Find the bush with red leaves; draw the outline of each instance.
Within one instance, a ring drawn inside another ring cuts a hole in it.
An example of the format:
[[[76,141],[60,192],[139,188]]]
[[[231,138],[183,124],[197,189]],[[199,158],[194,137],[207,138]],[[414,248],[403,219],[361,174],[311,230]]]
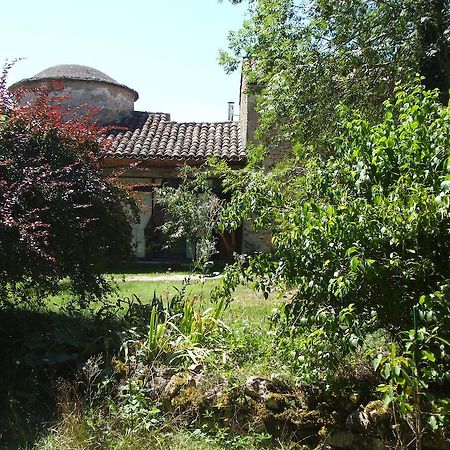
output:
[[[42,90],[35,101],[23,104],[6,89],[6,75],[10,67],[6,66],[0,79],[0,305],[12,299],[30,299],[30,293],[34,292],[34,298],[43,298],[45,294],[57,291],[60,280],[67,278],[73,293],[82,305],[94,298],[100,298],[109,291],[109,285],[102,273],[107,266],[121,262],[132,255],[131,211],[135,211],[133,200],[116,180],[106,176],[99,164],[105,145],[99,138],[104,130],[96,126],[92,119],[92,114],[68,120],[57,104],[59,100]]]

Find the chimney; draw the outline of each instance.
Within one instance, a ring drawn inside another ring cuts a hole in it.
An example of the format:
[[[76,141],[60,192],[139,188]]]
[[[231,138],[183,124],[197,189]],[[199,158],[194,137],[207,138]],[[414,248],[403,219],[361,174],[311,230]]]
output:
[[[234,103],[233,101],[229,101],[228,104],[228,121],[233,121],[234,117]]]
[[[240,117],[242,136],[245,145],[253,140],[255,131],[258,125],[259,117],[258,113],[256,111],[256,100],[254,92],[256,90],[254,85],[248,83],[245,75],[241,72],[240,101]]]
[[[240,104],[240,114],[241,134],[244,146],[250,144],[257,145],[258,143],[255,137],[255,132],[258,127],[259,121],[259,114],[257,111],[257,104],[256,99],[260,90],[257,84],[252,83],[247,80],[244,73],[241,73]],[[292,145],[288,142],[280,142],[276,139],[271,139],[269,143],[267,138],[265,143],[265,154],[263,166],[269,168],[281,161],[284,157],[292,151]],[[273,132],[276,133],[275,129]]]

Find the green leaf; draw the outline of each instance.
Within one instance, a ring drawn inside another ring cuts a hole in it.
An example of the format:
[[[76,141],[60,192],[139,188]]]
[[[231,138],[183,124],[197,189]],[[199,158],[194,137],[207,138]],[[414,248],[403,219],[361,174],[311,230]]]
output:
[[[388,361],[386,364],[385,362],[383,369],[382,374],[385,379],[388,379],[390,377],[391,373],[391,365]]]
[[[421,353],[423,358],[429,361],[434,362],[436,361],[435,355],[433,353],[423,349]]]
[[[359,258],[357,256],[353,256],[350,261],[350,269],[354,272],[358,268],[359,262]]]
[[[386,408],[388,407],[390,403],[394,400],[394,395],[393,391],[392,386],[389,385],[385,396],[383,400],[383,407]]]
[[[429,417],[427,421],[428,423],[428,424],[433,431],[436,431],[439,427],[436,417],[433,415]]]
[[[374,370],[378,370],[379,366],[383,359],[383,355],[381,354],[377,354],[377,355],[372,362],[372,363]]]

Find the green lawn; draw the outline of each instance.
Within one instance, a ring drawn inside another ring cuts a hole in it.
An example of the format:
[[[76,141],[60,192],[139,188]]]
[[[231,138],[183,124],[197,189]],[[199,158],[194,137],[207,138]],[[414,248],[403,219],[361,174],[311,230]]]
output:
[[[134,295],[144,304],[149,303],[155,295],[163,300],[167,300],[174,296],[183,287],[183,280],[161,280],[123,281],[128,277],[136,278],[141,276],[148,278],[156,277],[161,278],[165,275],[161,273],[130,273],[111,275],[116,282],[116,289],[109,297],[110,302],[115,302],[117,298],[133,300]],[[266,300],[261,293],[257,292],[247,286],[239,286],[234,293],[232,302],[225,312],[224,319],[228,321],[234,321],[251,320],[260,321],[268,316],[276,303],[275,297],[271,296]],[[208,307],[211,292],[217,285],[220,280],[207,278],[203,281],[195,278],[191,278],[186,291],[188,296],[193,296]],[[57,312],[70,301],[70,294],[63,290],[56,296],[50,297],[47,304],[52,311]],[[180,271],[176,275],[185,275],[189,278],[189,273]]]
[[[258,320],[264,316],[268,315],[273,307],[274,303],[273,297],[265,300],[262,294],[254,291],[249,287],[243,286],[239,286],[233,296],[233,300],[226,314],[226,318],[232,318],[235,320],[250,319],[254,319]],[[136,281],[122,282],[118,282],[119,296],[130,296],[134,295],[138,296],[143,303],[149,302],[155,293],[165,299],[170,298],[182,287],[183,281]],[[218,282],[218,280],[207,280],[203,283],[198,280],[191,280],[187,290],[188,296],[196,296],[198,300],[208,303],[211,292]]]
[[[135,295],[139,297],[141,301],[145,303],[151,300],[151,299],[156,291],[156,296],[169,297],[175,294],[177,290],[182,289],[183,281],[174,280],[162,281],[117,281],[118,287],[118,296],[128,296]],[[217,281],[213,280],[202,283],[197,280],[191,280],[186,292],[190,295],[208,297],[212,289],[217,283]]]

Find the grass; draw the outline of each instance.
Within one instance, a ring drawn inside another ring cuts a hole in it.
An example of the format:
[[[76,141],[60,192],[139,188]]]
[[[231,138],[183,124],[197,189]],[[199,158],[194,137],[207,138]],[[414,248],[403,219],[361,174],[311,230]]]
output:
[[[204,432],[200,429],[191,430],[180,428],[170,432],[148,432],[138,436],[122,435],[116,436],[113,440],[113,446],[107,447],[116,450],[213,450],[235,449],[256,450],[261,449],[266,436],[262,433],[246,436],[236,436],[223,431],[215,435]],[[85,425],[80,423],[73,424],[65,423],[53,434],[47,436],[37,443],[36,450],[91,450],[101,448],[98,442],[93,441],[89,431],[85,429]],[[276,447],[280,449],[286,448],[282,444]]]
[[[113,302],[118,298],[125,299],[137,296],[143,304],[150,303],[154,295],[165,300],[169,299],[183,287],[183,281],[177,280],[151,280],[151,278],[138,281],[123,281],[128,277],[134,277],[138,275],[147,276],[151,274],[129,272],[114,276],[117,290],[109,296],[109,301]],[[261,321],[268,317],[271,311],[277,302],[275,296],[271,295],[267,300],[261,293],[255,291],[249,286],[240,285],[235,291],[232,302],[225,312],[224,319],[228,322],[241,322],[247,320]],[[205,306],[209,305],[209,299],[212,291],[217,285],[220,280],[207,278],[203,281],[192,277],[186,290],[188,297],[195,297],[200,301],[204,302]],[[60,311],[61,307],[69,302],[71,298],[67,292],[63,291],[57,295],[50,297],[47,302],[47,306],[54,312]],[[180,273],[178,274],[189,276],[189,273]],[[152,275],[160,277],[160,272]]]
[[[64,291],[48,300],[46,309],[33,310],[17,309],[10,314],[0,313],[0,340],[3,350],[0,355],[4,366],[0,373],[0,384],[4,387],[0,397],[0,410],[4,411],[0,422],[0,449],[95,449],[99,448],[136,449],[156,449],[170,448],[174,450],[210,450],[230,448],[246,448],[250,450],[260,448],[258,433],[244,436],[228,435],[225,429],[212,434],[180,425],[157,434],[145,433],[128,436],[125,431],[117,432],[104,446],[99,444],[82,411],[68,407],[71,402],[59,398],[58,379],[78,370],[70,356],[96,354],[96,348],[104,342],[104,331],[89,318],[89,314],[71,317],[62,312],[64,306],[70,299],[68,293]],[[272,369],[263,363],[264,353],[250,350],[263,343],[262,339],[267,333],[267,318],[275,303],[275,298],[265,299],[247,287],[239,286],[235,293],[233,301],[225,311],[222,318],[232,332],[224,343],[234,347],[234,352],[243,351],[246,356],[242,364],[211,361],[209,368],[212,378],[224,375],[242,380],[247,374],[268,372]],[[144,303],[151,301],[153,295],[168,299],[182,287],[183,281],[162,280],[124,281],[120,279],[117,283],[117,292],[109,297],[112,303],[118,296],[122,298],[137,296]],[[187,289],[188,295],[203,303],[202,310],[209,306],[210,293],[218,282],[217,278],[203,281],[194,279]],[[119,276],[142,274],[142,271],[130,271]],[[162,275],[162,272],[148,272],[144,275]],[[61,407],[65,404],[69,411],[62,412]],[[50,431],[46,430],[49,424],[54,424]],[[42,366],[42,360],[48,361]]]
[[[135,295],[139,297],[143,303],[149,302],[156,291],[156,296],[167,297],[173,295],[177,290],[181,289],[183,282],[170,280],[162,281],[118,281],[118,294],[123,297]],[[208,297],[211,291],[217,283],[217,281],[213,280],[202,283],[197,280],[192,280],[187,291],[189,295],[201,296]]]
[[[304,373],[298,371],[296,337],[278,339],[269,320],[273,308],[282,300],[271,294],[267,299],[247,286],[239,286],[233,294],[234,299],[219,318],[226,326],[217,325],[205,311],[211,307],[210,294],[220,281],[216,279],[192,279],[186,293],[196,307],[192,315],[194,327],[181,327],[191,305],[188,300],[179,313],[172,313],[171,320],[158,319],[164,330],[156,347],[149,347],[151,329],[149,308],[136,308],[135,315],[123,315],[124,310],[115,310],[113,315],[100,320],[95,319],[91,311],[70,315],[66,314],[64,306],[69,299],[67,292],[51,298],[47,309],[35,311],[17,308],[8,312],[0,311],[0,359],[3,363],[0,382],[0,450],[101,450],[106,449],[173,450],[304,449],[308,447],[290,441],[289,426],[299,423],[310,413],[319,414],[318,410],[305,410],[302,396],[286,401],[286,421],[281,426],[263,403],[249,401],[245,393],[246,382],[251,376],[273,378],[296,393],[300,383],[304,383]],[[163,300],[172,298],[184,285],[180,280],[155,280],[148,276],[139,281],[117,281],[117,292],[109,297],[109,302],[113,305],[117,298],[139,298],[142,304],[151,303],[154,293]],[[154,379],[167,370],[163,383],[174,383],[190,374],[189,367],[201,362],[201,383],[179,388],[174,397],[164,398],[164,390],[153,394]],[[99,381],[87,382],[85,369],[88,362],[99,355],[104,359],[96,365],[100,374]],[[366,395],[360,388],[350,385],[343,387],[341,396],[348,402],[354,389],[361,395]],[[212,389],[218,389],[217,403],[208,403],[202,395]],[[198,325],[209,331],[197,339]],[[307,438],[314,438],[314,433],[306,424]],[[99,397],[89,404],[92,392]],[[325,396],[320,403],[325,409],[327,405]],[[320,412],[330,418],[331,411]],[[267,417],[276,421],[267,425]],[[315,398],[319,391],[311,391]],[[125,273],[124,277],[137,274]]]
[[[92,311],[69,314],[63,307],[69,299],[67,291],[51,298],[46,309],[17,308],[0,311],[0,439],[0,450],[106,450],[113,449],[172,450],[305,449],[316,448],[318,442],[343,427],[351,413],[377,399],[374,393],[379,380],[373,370],[365,350],[385,348],[390,338],[385,334],[367,335],[367,348],[345,354],[336,362],[329,358],[331,341],[317,338],[312,342],[308,330],[277,329],[285,333],[276,333],[269,318],[280,298],[270,295],[267,299],[247,286],[239,286],[234,293],[234,299],[216,321],[215,315],[204,311],[211,307],[210,294],[220,279],[193,279],[186,289],[188,300],[157,316],[156,309],[136,307],[123,316],[121,309],[98,319]],[[163,300],[172,298],[184,285],[178,280],[156,280],[147,277],[139,281],[117,281],[117,292],[108,299],[113,305],[117,298],[139,298],[142,305],[151,302],[154,294]],[[247,393],[251,378],[279,386],[268,393],[272,406]],[[87,375],[86,368],[96,357],[97,375]],[[166,388],[172,383],[178,389],[166,397]],[[383,422],[391,420],[385,410],[380,409]],[[150,315],[160,322],[149,328]],[[156,378],[162,379],[161,391],[154,385]],[[158,339],[158,328],[163,330]]]
[[[114,292],[107,298],[107,302],[114,303],[117,298],[125,299],[126,298],[132,299],[136,295],[142,303],[149,303],[152,299],[154,295],[161,298],[166,299],[172,296],[183,287],[183,281],[177,280],[161,280],[123,281],[129,274],[123,274],[113,278],[116,288]],[[211,291],[217,283],[217,280],[208,280],[202,283],[198,280],[192,280],[186,292],[191,296],[195,296],[208,298]],[[59,294],[48,298],[45,305],[55,312],[71,301],[71,295],[63,289]],[[93,306],[95,310],[95,304]]]

